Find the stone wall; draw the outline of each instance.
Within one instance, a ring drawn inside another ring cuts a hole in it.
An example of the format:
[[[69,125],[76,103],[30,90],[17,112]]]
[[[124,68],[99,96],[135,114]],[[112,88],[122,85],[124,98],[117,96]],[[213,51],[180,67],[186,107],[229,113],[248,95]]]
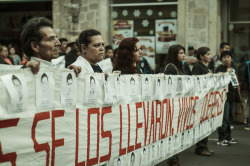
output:
[[[195,49],[196,49],[202,46],[206,46],[210,48],[212,55],[218,53],[218,49],[221,41],[221,27],[220,4],[218,0],[179,0],[178,3],[178,43],[179,43],[187,48],[189,45],[193,45]]]
[[[80,33],[82,31],[88,29],[95,29],[101,31],[103,37],[106,43],[108,43],[108,33],[109,21],[108,10],[109,8],[107,0],[53,0],[53,27],[58,37],[58,38],[65,37],[71,41],[74,41]]]

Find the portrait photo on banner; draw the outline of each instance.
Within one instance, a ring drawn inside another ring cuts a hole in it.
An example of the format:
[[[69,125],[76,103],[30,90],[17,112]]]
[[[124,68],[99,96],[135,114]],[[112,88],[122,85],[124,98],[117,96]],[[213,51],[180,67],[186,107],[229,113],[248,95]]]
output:
[[[152,100],[152,81],[151,76],[145,75],[141,75],[141,87],[142,87],[141,89],[142,93],[141,92],[142,96],[142,100]]]
[[[166,86],[165,90],[166,88],[165,92],[166,92],[165,96],[166,98],[170,98],[174,95],[173,88],[174,87],[173,80],[172,76],[168,75],[166,75],[165,78],[165,88]]]
[[[64,108],[65,106],[67,107],[74,106],[76,105],[77,93],[77,77],[76,77],[74,72],[64,72],[60,75],[62,76],[61,83],[61,104]]]
[[[125,101],[126,99],[123,86],[121,81],[121,77],[118,75],[114,77],[116,78],[114,79],[115,81],[116,97],[116,99],[118,103],[121,103]]]
[[[154,80],[155,78],[154,83],[155,81],[155,85],[154,88],[155,86],[154,96],[154,100],[163,100],[163,82],[164,84],[163,79],[162,77],[155,77]]]
[[[84,104],[90,105],[94,105],[97,104],[98,100],[97,101],[100,91],[99,93],[100,89],[100,88],[98,80],[96,76],[94,75],[86,75],[85,80],[86,78],[85,85],[85,91]]]
[[[53,108],[54,106],[54,93],[55,87],[53,73],[51,72],[39,72],[39,73],[35,75],[36,81],[36,105],[37,109],[44,109]]]
[[[146,146],[140,149],[141,151],[141,158],[140,165],[143,166],[147,166],[148,164],[148,159],[149,155],[148,146]]]
[[[185,90],[186,94],[191,95],[189,96],[193,95],[194,91],[194,81],[193,77],[189,76],[188,75],[185,79]]]
[[[139,85],[139,80],[137,75],[127,75],[124,77],[126,77],[127,93],[127,97],[128,101],[139,101],[141,98],[140,90]]]
[[[11,102],[7,103],[7,107],[8,113],[18,113],[22,112],[27,108],[28,96],[27,86],[25,78],[23,74],[11,74],[7,75],[1,76],[1,80],[2,80],[10,96],[10,101]]]
[[[112,79],[115,78],[110,76],[108,77],[106,79],[104,74],[103,78],[104,94],[104,104],[111,105],[113,104],[113,90],[112,85],[111,82],[112,84]]]
[[[183,86],[183,78],[185,77],[177,76],[179,77],[175,77],[176,86],[175,89],[175,95],[179,96],[182,95],[184,89]]]

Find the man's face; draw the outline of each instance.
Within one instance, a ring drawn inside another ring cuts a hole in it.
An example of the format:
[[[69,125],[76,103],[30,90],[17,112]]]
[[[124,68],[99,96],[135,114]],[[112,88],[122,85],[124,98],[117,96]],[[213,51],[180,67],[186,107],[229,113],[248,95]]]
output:
[[[41,81],[42,85],[47,85],[48,83],[48,78],[47,77],[43,77]]]
[[[66,52],[67,50],[67,46],[68,42],[67,41],[63,41],[61,44],[60,49],[62,52]]]
[[[95,35],[97,36],[93,36],[89,39],[91,39],[91,43],[87,46],[81,45],[82,52],[86,52],[86,54],[84,56],[88,61],[90,63],[93,65],[95,65],[102,60],[103,60],[104,52],[104,41],[101,35]]]
[[[194,55],[194,49],[190,50],[188,50],[188,55],[190,56]]]
[[[110,49],[108,51],[107,49],[106,56],[108,58],[113,58],[113,51],[114,50]]]
[[[58,58],[59,54],[59,49],[60,43],[54,31],[51,27],[41,27],[40,30],[39,30],[42,36],[42,41],[41,39],[40,43],[37,48],[38,52],[36,52],[36,56],[41,59],[48,61],[52,61],[50,60]]]
[[[224,51],[230,51],[230,46],[229,45],[225,45],[221,50],[221,52]]]
[[[2,45],[3,49],[2,47],[2,52],[0,52],[1,57],[5,59],[5,57],[6,59],[8,55],[8,51],[7,47],[3,46]]]

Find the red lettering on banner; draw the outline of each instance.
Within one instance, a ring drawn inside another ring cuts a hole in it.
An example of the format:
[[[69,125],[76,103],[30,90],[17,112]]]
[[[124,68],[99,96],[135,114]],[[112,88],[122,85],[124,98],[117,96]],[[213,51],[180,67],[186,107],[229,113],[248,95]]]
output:
[[[128,146],[127,151],[128,153],[134,150],[134,145],[130,145],[130,109],[129,104],[127,104],[128,110]]]
[[[2,146],[0,141],[0,163],[3,163],[10,162],[12,166],[16,166],[16,159],[17,157],[16,152],[6,153],[8,154],[3,154],[2,150]],[[18,122],[19,122],[19,118],[14,119],[2,120],[0,122],[0,129],[3,128],[13,127],[17,126]]]
[[[201,112],[200,119],[200,125],[204,120],[205,122],[205,114],[207,106],[208,97],[208,93],[204,98],[203,100]]]
[[[210,92],[208,99],[206,107],[206,110],[204,120],[206,120],[210,118],[211,112],[208,112],[212,110],[210,109],[212,105],[211,106],[210,102],[213,98],[212,94]]]
[[[64,112],[66,111],[62,110],[54,110],[56,111],[52,111],[52,153],[51,162],[51,166],[54,166],[55,152],[55,148],[61,146],[65,145],[64,144],[64,138],[56,140],[55,139],[55,118],[58,117],[62,117],[64,116]]]
[[[87,145],[87,166],[92,165],[98,164],[99,152],[99,118],[100,114],[99,112],[99,108],[90,108],[92,109],[88,109],[88,133],[86,134],[88,134],[87,138],[88,136]],[[92,114],[97,114],[97,144],[96,157],[91,159],[90,158],[90,118]]]
[[[154,136],[156,140],[156,136],[157,132],[156,133],[157,129],[157,123],[159,123],[159,133],[158,140],[162,139],[161,138],[161,129],[162,125],[161,121],[162,111],[162,102],[160,101],[156,101],[156,117],[155,130],[155,135]],[[157,117],[158,113],[158,107],[157,106],[160,105],[160,115],[161,116]]]
[[[187,128],[185,128],[186,130],[190,129],[190,125],[192,114],[193,105],[192,101],[194,101],[190,98],[192,97],[189,97],[189,104],[187,114],[186,123],[185,121],[186,125],[185,127]]]
[[[162,139],[166,137],[166,126],[168,122],[167,121],[167,106],[168,108],[167,104],[167,100],[169,99],[164,99],[162,102],[162,117],[161,115],[162,120],[161,118],[162,124],[161,131],[161,135],[160,139]],[[164,124],[164,111],[166,115],[165,125],[165,129],[163,129],[164,125],[163,122]],[[166,106],[166,111],[164,108],[164,103]]]
[[[138,102],[140,103],[136,103],[136,136],[135,145],[135,149],[141,148],[141,143],[137,143],[138,135],[138,129],[141,128],[142,128],[142,123],[138,123],[138,109],[141,108],[142,108],[142,102]]]
[[[154,128],[154,101],[152,101],[152,107],[151,114],[151,118],[150,131],[149,140],[148,144],[150,144],[151,136],[151,132],[153,132],[152,137],[153,135],[153,141],[151,142],[155,142],[154,134],[155,136],[154,131],[155,133]]]
[[[46,151],[46,166],[49,166],[50,148],[50,147],[47,141],[47,143],[38,144],[38,143],[35,137],[35,129],[39,121],[43,120],[50,119],[50,112],[41,112],[43,113],[39,113],[35,114],[35,115],[32,127],[32,138],[34,145],[35,152],[38,153],[36,152]]]
[[[119,152],[119,156],[126,154],[126,148],[123,148],[122,150],[122,109],[120,104],[120,139]]]
[[[174,110],[174,99],[172,99],[172,109],[171,107],[171,103],[170,99],[167,99],[163,100],[163,103],[166,104],[166,119],[165,130],[166,136],[167,138],[169,133],[169,135],[173,135],[174,131],[174,129],[172,127],[173,118]]]
[[[213,112],[215,103],[214,105],[214,94],[215,93],[211,92],[210,93],[211,98],[209,102],[209,107],[211,115],[211,118],[215,117],[215,114]]]
[[[83,161],[79,163],[78,160],[78,150],[79,146],[78,148],[79,144],[79,109],[76,109],[76,150],[75,154],[76,152],[75,157],[75,166],[85,166],[85,161]]]
[[[185,113],[186,108],[185,103],[185,98],[180,98],[178,99],[179,103],[179,113],[178,117],[177,130],[177,134],[179,131],[180,133],[182,129],[182,125]]]
[[[101,137],[104,138],[109,138],[109,152],[108,154],[101,157],[100,158],[100,162],[102,162],[110,160],[111,154],[112,139],[112,135],[111,131],[104,131],[103,119],[104,115],[108,113],[112,113],[112,111],[111,107],[104,107],[103,109],[102,107],[101,122]]]
[[[183,126],[182,131],[186,128],[189,117],[190,111],[191,110],[190,107],[190,98],[185,98],[185,108],[186,112],[185,113]]]
[[[149,101],[147,101],[147,113],[144,111],[146,111],[145,108],[145,103],[143,102],[144,117],[144,146],[148,145],[147,144],[146,142],[147,138],[148,128],[149,112]]]
[[[191,120],[193,116],[193,121],[192,122],[190,121],[188,128],[190,129],[191,127],[192,129],[195,122],[195,118],[196,110],[195,109],[196,103],[199,98],[198,96],[194,96],[196,97],[191,97],[191,101],[195,100],[194,101],[194,103],[192,107],[192,115],[190,117]]]

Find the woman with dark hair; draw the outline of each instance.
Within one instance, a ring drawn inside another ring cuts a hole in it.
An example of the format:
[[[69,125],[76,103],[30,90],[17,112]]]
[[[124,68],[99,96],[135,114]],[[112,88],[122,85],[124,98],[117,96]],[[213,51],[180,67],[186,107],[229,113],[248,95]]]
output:
[[[230,82],[228,86],[227,99],[225,103],[224,110],[222,125],[222,126],[218,128],[219,140],[217,143],[218,145],[227,146],[231,144],[235,144],[239,142],[238,141],[232,138],[231,135],[231,122],[235,105],[237,90],[238,87],[234,87],[231,82]],[[227,51],[222,51],[221,54],[220,58],[222,62],[222,64],[216,68],[215,73],[220,73],[231,72],[235,71],[235,70],[232,65],[232,56],[231,52]]]
[[[199,75],[208,74],[210,71],[208,67],[208,64],[211,60],[211,53],[209,48],[207,47],[200,47],[197,51],[197,57],[198,61],[194,66],[192,70],[192,75]],[[208,156],[209,156],[214,153],[214,151],[209,149],[208,148],[208,144],[207,146],[208,140],[208,136],[197,143],[196,146],[195,153],[199,155]]]
[[[185,55],[185,49],[183,46],[179,45],[173,45],[169,47],[168,53],[166,59],[166,66],[164,72],[165,74],[170,75],[184,75],[184,71],[182,63],[184,61]],[[178,154],[176,154],[168,159],[168,166],[179,166],[179,159]]]
[[[0,45],[0,64],[13,65],[14,63],[13,59],[8,54],[8,48],[6,46],[2,45],[1,47]]]
[[[20,65],[21,61],[21,59],[19,55],[15,54],[16,52],[14,47],[12,46],[10,47],[9,48],[9,56],[11,56],[14,62],[14,65]]]
[[[138,39],[134,37],[130,37],[132,38],[126,38],[122,40],[118,48],[117,52],[117,56],[114,62],[114,66],[113,71],[117,70],[121,71],[121,74],[133,74],[137,73],[138,74],[142,74],[142,72],[137,64],[137,62],[141,61],[142,57],[142,53],[141,46]]]
[[[184,71],[182,63],[185,57],[185,48],[183,46],[179,45],[173,45],[169,47],[168,53],[166,59],[166,66],[164,72],[165,74],[172,75],[183,75],[184,73]]]

